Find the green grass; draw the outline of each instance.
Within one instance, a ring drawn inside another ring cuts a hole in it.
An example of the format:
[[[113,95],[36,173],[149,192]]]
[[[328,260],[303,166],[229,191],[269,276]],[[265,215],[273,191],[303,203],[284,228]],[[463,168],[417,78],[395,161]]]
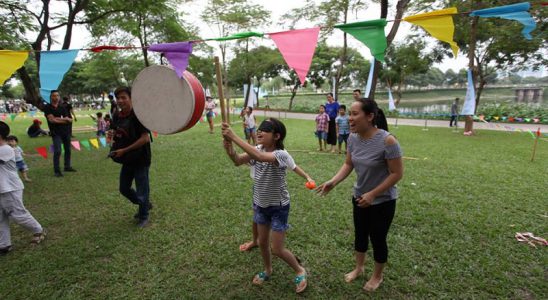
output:
[[[155,206],[151,213],[152,226],[144,230],[136,228],[132,216],[137,209],[117,192],[119,166],[106,158],[108,149],[73,151],[73,165],[78,171],[61,179],[53,177],[52,158],[26,157],[33,183],[25,184],[25,205],[50,233],[44,244],[34,248],[29,245],[30,234],[12,224],[14,252],[0,259],[0,299],[175,299],[187,298],[210,299],[275,299],[298,298],[294,295],[291,269],[278,259],[274,259],[274,276],[263,288],[250,285],[252,276],[263,269],[259,252],[239,253],[238,245],[251,237],[251,181],[248,168],[233,166],[222,150],[220,134],[208,135],[205,124],[198,124],[189,131],[171,136],[160,136],[153,142],[153,164],[151,168],[151,197]],[[384,283],[372,298],[393,299],[425,299],[454,298],[473,299],[528,298],[546,299],[548,295],[546,276],[547,248],[531,248],[514,240],[515,232],[529,231],[539,236],[547,238],[546,198],[548,142],[539,141],[535,163],[530,162],[533,141],[529,135],[481,130],[473,137],[464,137],[446,128],[432,128],[423,132],[420,127],[402,127],[392,130],[401,143],[405,156],[418,159],[406,159],[404,177],[398,185],[400,196],[394,221],[388,239],[390,254]],[[305,298],[346,299],[366,298],[361,291],[362,279],[350,284],[343,283],[343,274],[353,268],[353,232],[350,197],[354,174],[323,199],[305,189],[303,180],[293,173],[288,176],[292,205],[287,247],[303,259],[310,276]],[[343,156],[302,152],[291,152],[296,162],[320,183],[330,178],[342,164]],[[312,121],[284,120],[289,130],[286,146],[290,150],[310,150],[316,148]],[[26,151],[51,144],[50,138],[27,139],[23,136],[30,119],[17,119],[11,126]],[[82,117],[76,125],[91,124],[89,118]],[[93,133],[77,134],[77,139],[92,138]],[[371,260],[367,259],[367,274],[371,273]]]

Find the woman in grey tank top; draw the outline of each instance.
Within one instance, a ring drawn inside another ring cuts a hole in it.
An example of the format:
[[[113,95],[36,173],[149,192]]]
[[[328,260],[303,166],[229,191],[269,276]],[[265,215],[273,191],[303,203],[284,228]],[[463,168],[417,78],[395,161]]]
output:
[[[387,261],[388,253],[386,239],[395,211],[397,192],[395,185],[403,176],[402,154],[398,143],[394,136],[390,135],[384,114],[375,101],[367,98],[362,98],[351,105],[349,119],[351,135],[348,140],[348,150],[344,164],[333,178],[319,186],[317,190],[321,195],[325,195],[341,182],[355,169],[357,176],[357,180],[354,185],[352,201],[355,232],[355,256],[356,262],[355,269],[345,275],[345,281],[349,283],[364,273],[365,254],[370,240],[373,247],[373,256],[375,261],[373,273],[370,279],[364,284],[363,289],[367,291],[375,291],[383,281],[383,270]]]

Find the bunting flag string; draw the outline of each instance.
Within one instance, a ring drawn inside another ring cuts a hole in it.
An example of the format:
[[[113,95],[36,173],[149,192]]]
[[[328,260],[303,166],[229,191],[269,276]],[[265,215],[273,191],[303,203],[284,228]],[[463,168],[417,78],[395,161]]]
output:
[[[536,25],[534,20],[528,11],[532,5],[528,2],[523,2],[521,3],[484,9],[474,11],[470,13],[470,16],[476,16],[488,18],[493,17],[503,18],[504,19],[515,20],[523,24],[522,34],[526,39],[531,40],[532,36],[529,34],[535,29]]]
[[[456,7],[453,7],[445,9],[406,17],[402,20],[420,26],[434,37],[441,41],[449,43],[452,49],[454,57],[457,57],[459,48],[453,39],[455,29],[452,15],[457,14],[458,12]]]
[[[189,57],[192,52],[192,42],[176,42],[174,43],[154,44],[149,47],[149,51],[161,52],[167,59],[174,68],[177,75],[181,78],[189,63]]]
[[[52,90],[56,90],[61,82],[65,74],[69,69],[73,63],[79,51],[80,50],[65,50],[41,52],[40,57],[41,60],[39,73],[40,83],[40,93],[44,101],[50,104],[50,94]]]
[[[2,85],[7,79],[11,77],[14,72],[18,69],[21,68],[28,57],[28,51],[20,51],[4,50],[0,50],[0,85]]]
[[[224,37],[212,38],[204,40],[206,41],[212,41],[210,40],[217,41],[225,41],[230,40],[247,38],[252,37],[264,37],[264,33],[252,32],[243,32],[234,34],[229,36]]]
[[[316,47],[320,29],[319,27],[314,27],[316,28],[294,30],[269,34],[269,36],[274,42],[290,68],[294,69],[297,74],[302,86],[305,82],[305,78],[308,73]]]

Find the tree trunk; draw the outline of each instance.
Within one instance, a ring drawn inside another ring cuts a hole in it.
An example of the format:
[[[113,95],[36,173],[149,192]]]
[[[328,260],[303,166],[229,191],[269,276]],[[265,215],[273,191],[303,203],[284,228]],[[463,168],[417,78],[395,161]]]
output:
[[[399,28],[400,23],[403,15],[410,1],[411,0],[399,0],[396,6],[396,16],[390,31],[387,37],[387,47],[391,45]],[[382,62],[375,60],[373,77],[372,80],[371,89],[369,97],[374,100],[378,76],[379,72],[382,67]],[[388,0],[381,0],[381,19],[386,19],[388,10]]]
[[[340,80],[342,76],[343,69],[346,61],[347,51],[347,35],[345,31],[343,34],[343,47],[342,52],[340,58],[340,64],[335,77],[335,85],[334,89],[335,95],[332,95],[338,99],[339,94]],[[347,5],[344,12],[344,18],[343,23],[347,23],[348,13],[348,5]]]
[[[299,87],[299,81],[297,80],[295,85],[292,90],[292,95],[290,99],[289,106],[288,110],[291,111],[292,109],[293,101],[296,95],[298,87]]]

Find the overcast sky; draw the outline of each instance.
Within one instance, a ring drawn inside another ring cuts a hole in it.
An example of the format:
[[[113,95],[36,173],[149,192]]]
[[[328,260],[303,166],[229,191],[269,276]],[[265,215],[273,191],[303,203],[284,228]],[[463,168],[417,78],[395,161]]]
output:
[[[302,7],[306,1],[298,0],[271,0],[265,1],[253,0],[250,2],[262,5],[265,10],[271,11],[271,21],[262,28],[257,28],[253,31],[266,32],[273,32],[287,30],[289,26],[282,26],[278,25],[282,15],[292,9]],[[203,38],[218,37],[215,27],[207,24],[200,20],[200,16],[206,2],[207,1],[194,1],[194,3],[186,4],[180,6],[179,10],[185,13],[185,22],[193,24],[199,28],[199,33]],[[379,18],[380,12],[380,6],[376,4],[370,4],[367,10],[351,16],[349,22],[370,20]],[[467,68],[467,59],[460,53],[457,59],[446,58],[442,63],[434,65],[444,71],[450,68],[456,71],[462,68]],[[77,26],[71,46],[73,49],[85,47],[90,41],[89,34],[83,26]],[[370,59],[371,55],[369,49],[349,35],[348,40],[349,46],[357,49],[366,59]],[[404,41],[406,36],[411,32],[411,27],[407,22],[402,22],[399,29],[396,37],[396,41]],[[328,44],[334,46],[342,46],[343,32],[339,30],[335,30],[333,34],[328,40]],[[298,24],[298,28],[306,28],[313,27],[314,23],[304,20]],[[265,38],[258,42],[266,46],[275,47],[274,43],[269,39]],[[386,28],[386,34],[390,30],[392,23],[389,23]],[[216,47],[217,42],[207,42]],[[393,19],[389,11],[388,20]],[[434,38],[428,38],[429,42],[433,42]],[[61,48],[58,44],[55,49]],[[65,5],[63,4],[53,4],[56,5]]]

